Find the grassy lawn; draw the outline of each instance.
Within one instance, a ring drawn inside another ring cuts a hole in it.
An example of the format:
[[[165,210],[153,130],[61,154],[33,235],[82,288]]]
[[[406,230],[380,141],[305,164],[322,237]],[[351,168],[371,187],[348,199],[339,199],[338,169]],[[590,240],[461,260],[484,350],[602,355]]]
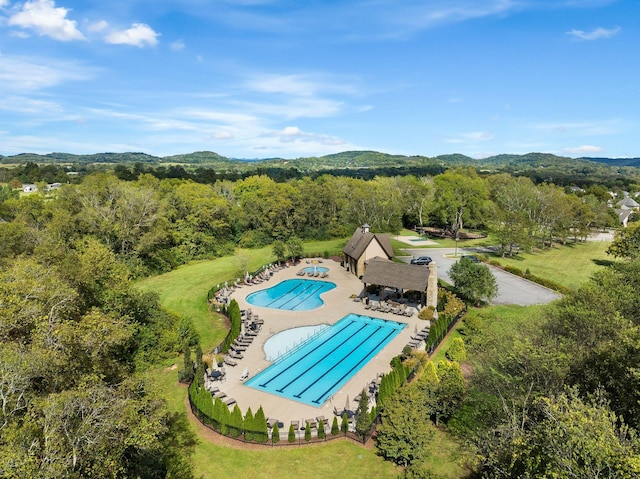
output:
[[[205,352],[211,350],[223,340],[227,332],[222,317],[208,310],[206,298],[209,289],[219,283],[242,276],[242,269],[241,265],[244,261],[251,272],[274,259],[271,255],[271,247],[266,247],[261,249],[249,250],[240,250],[236,255],[208,261],[197,262],[182,266],[168,273],[144,279],[137,284],[143,291],[156,291],[159,295],[161,305],[169,311],[177,315],[190,318],[194,327],[199,334],[202,347]]]
[[[548,279],[566,287],[575,289],[591,277],[591,275],[613,259],[605,253],[610,242],[595,242],[589,242],[563,245],[555,245],[551,248],[530,253],[519,253],[515,258],[494,258],[504,266],[511,265],[524,271],[528,269],[531,274]]]
[[[248,450],[215,444],[199,434],[200,426],[191,420],[188,425],[197,438],[193,451],[192,460],[196,477],[210,478],[223,477],[245,477],[270,479],[274,477],[295,477],[300,479],[322,477],[357,478],[361,477],[382,478],[396,478],[401,470],[378,456],[375,447],[364,447],[349,440],[332,441],[325,444],[271,448],[267,447],[256,450]],[[464,476],[460,445],[452,440],[445,432],[437,430],[429,462],[432,473],[437,477],[445,479],[456,479]],[[169,411],[186,416],[184,404],[187,388],[177,384],[177,370],[168,368],[160,368],[153,373],[157,385],[168,402]]]
[[[200,435],[200,427],[193,420],[189,422],[190,429],[196,433],[197,440],[193,451],[192,462],[196,477],[210,478],[223,477],[247,477],[254,478],[293,477],[301,478],[332,477],[354,478],[359,477],[396,478],[400,469],[376,455],[375,448],[365,448],[348,440],[333,441],[325,444],[309,446],[296,446],[277,448],[264,447],[257,450],[248,450],[215,444]],[[187,392],[186,387],[177,384],[177,373],[175,369],[161,368],[154,373],[155,380],[168,402],[169,410],[186,416],[184,403]],[[440,460],[444,462],[448,454],[454,454],[455,448],[451,447]],[[452,478],[460,476],[448,476]]]

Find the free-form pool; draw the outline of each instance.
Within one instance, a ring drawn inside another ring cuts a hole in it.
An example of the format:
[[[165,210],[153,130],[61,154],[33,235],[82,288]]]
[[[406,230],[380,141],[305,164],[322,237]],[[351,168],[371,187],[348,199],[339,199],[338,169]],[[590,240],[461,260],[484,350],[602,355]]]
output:
[[[268,361],[275,361],[280,357],[292,350],[323,330],[329,327],[326,323],[312,326],[304,326],[287,329],[276,334],[267,339],[263,346],[264,353]]]
[[[246,298],[247,302],[253,305],[270,308],[297,311],[305,311],[317,308],[325,304],[321,298],[321,294],[336,287],[335,283],[324,281],[301,279],[291,279],[285,280],[272,287],[249,294]]]
[[[307,267],[303,268],[303,271],[307,274],[320,273],[320,274],[328,272],[329,269],[326,267],[310,266],[312,267]]]
[[[319,407],[341,387],[407,325],[402,323],[352,314],[349,314],[333,325],[319,332],[290,353],[283,356],[272,365],[248,381],[247,385],[263,392],[267,392],[311,405]]]

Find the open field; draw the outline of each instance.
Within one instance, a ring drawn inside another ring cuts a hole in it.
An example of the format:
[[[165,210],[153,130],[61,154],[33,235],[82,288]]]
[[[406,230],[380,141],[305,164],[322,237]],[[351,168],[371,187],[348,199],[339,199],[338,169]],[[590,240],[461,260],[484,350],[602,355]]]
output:
[[[222,317],[208,310],[206,300],[209,289],[219,283],[241,276],[241,263],[246,262],[248,269],[252,271],[264,264],[274,260],[271,255],[271,249],[266,247],[261,249],[249,250],[240,250],[236,255],[208,261],[195,262],[178,268],[168,273],[144,279],[137,284],[143,291],[156,291],[159,295],[161,305],[169,311],[180,316],[190,318],[195,329],[199,335],[202,347],[205,352],[211,350],[223,340],[227,331]]]
[[[581,243],[571,243],[567,245],[555,245],[551,248],[530,253],[519,253],[515,258],[501,257],[495,258],[502,266],[511,265],[523,271],[528,270],[533,275],[548,279],[566,287],[574,289],[581,285],[606,264],[612,261],[611,257],[605,253],[610,242],[590,242]]]

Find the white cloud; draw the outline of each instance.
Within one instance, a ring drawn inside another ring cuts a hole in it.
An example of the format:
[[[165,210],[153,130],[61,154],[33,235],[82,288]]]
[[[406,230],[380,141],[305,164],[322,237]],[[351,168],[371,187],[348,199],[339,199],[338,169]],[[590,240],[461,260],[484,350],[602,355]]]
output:
[[[0,8],[4,7],[8,5],[8,0],[0,0]]]
[[[582,122],[560,123],[548,123],[536,125],[534,129],[571,136],[583,136],[608,135],[617,133],[627,128],[623,122],[619,120],[604,120],[597,122]]]
[[[234,137],[232,133],[228,131],[218,131],[220,132],[215,132],[210,135],[211,140],[212,139],[219,140],[228,140],[233,138]]]
[[[181,39],[180,39],[176,41],[172,43],[171,43],[170,47],[172,51],[180,51],[184,49],[185,47],[185,42]]]
[[[67,14],[69,10],[62,7],[55,7],[53,0],[30,0],[24,4],[22,10],[9,18],[8,24],[12,26],[18,26],[24,28],[34,29],[38,34],[48,36],[59,41],[84,40],[85,36],[76,28],[76,21],[70,20],[66,18]]]
[[[57,114],[62,112],[62,107],[58,104],[52,101],[35,99],[21,96],[8,96],[0,98],[0,110],[23,114],[33,114],[39,116],[46,114]]]
[[[484,141],[489,140],[494,138],[494,134],[490,132],[484,131],[480,131],[482,132],[475,132],[464,134],[465,138],[472,140],[477,140]]]
[[[580,30],[575,29],[566,33],[579,39],[584,40],[595,40],[603,38],[609,38],[617,34],[621,29],[620,27],[616,27],[609,29],[599,27],[594,30],[587,32]]]
[[[347,94],[353,93],[357,90],[352,84],[352,80],[343,78],[335,79],[324,78],[324,75],[300,74],[292,74],[288,75],[261,75],[255,76],[246,83],[246,87],[256,92],[275,94],[284,94],[294,96],[312,96],[322,92],[344,93]]]
[[[125,44],[139,47],[141,48],[145,46],[155,46],[158,42],[157,38],[160,34],[155,32],[152,28],[145,24],[141,23],[134,23],[131,28],[125,30],[112,32],[104,38],[106,42],[112,44]]]
[[[604,148],[592,145],[581,145],[583,146],[575,147],[565,148],[561,151],[568,154],[590,154],[601,153],[605,151]]]
[[[36,59],[29,59],[20,57],[0,56],[0,91],[30,91],[44,89],[68,81],[75,81],[86,80],[94,76],[94,72],[89,69],[73,63],[65,62],[52,63]]]
[[[108,27],[108,22],[104,21],[105,20],[101,20],[96,22],[92,23],[87,27],[87,31],[92,32],[100,32],[104,30]]]
[[[458,145],[475,143],[479,141],[487,141],[493,139],[495,135],[493,133],[486,131],[480,131],[476,132],[462,133],[456,136],[447,138],[442,138],[443,143]]]
[[[272,132],[268,136],[279,138],[280,143],[291,143],[295,142],[314,143],[329,146],[345,145],[345,142],[337,138],[305,132],[296,126],[287,126],[281,130]]]

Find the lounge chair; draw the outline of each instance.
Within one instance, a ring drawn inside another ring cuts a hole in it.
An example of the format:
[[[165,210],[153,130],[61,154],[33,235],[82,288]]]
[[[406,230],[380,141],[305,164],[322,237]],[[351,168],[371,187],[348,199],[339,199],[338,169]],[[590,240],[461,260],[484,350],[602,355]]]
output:
[[[327,272],[323,272],[325,273],[322,273],[321,278],[327,278],[329,276]]]
[[[230,366],[236,366],[237,364],[237,362],[226,356],[225,356],[223,360],[224,363]]]
[[[233,344],[229,347],[231,347],[233,351],[235,351],[239,353],[246,351],[247,347],[246,345],[239,345]]]
[[[243,355],[239,353],[232,350],[233,351],[228,352],[228,356],[235,359],[243,359]]]
[[[231,397],[227,397],[221,400],[228,406],[230,406],[236,404],[237,401],[233,398]]]
[[[217,398],[222,399],[228,396],[227,395],[227,394],[222,391],[218,391],[214,393],[214,396]]]

